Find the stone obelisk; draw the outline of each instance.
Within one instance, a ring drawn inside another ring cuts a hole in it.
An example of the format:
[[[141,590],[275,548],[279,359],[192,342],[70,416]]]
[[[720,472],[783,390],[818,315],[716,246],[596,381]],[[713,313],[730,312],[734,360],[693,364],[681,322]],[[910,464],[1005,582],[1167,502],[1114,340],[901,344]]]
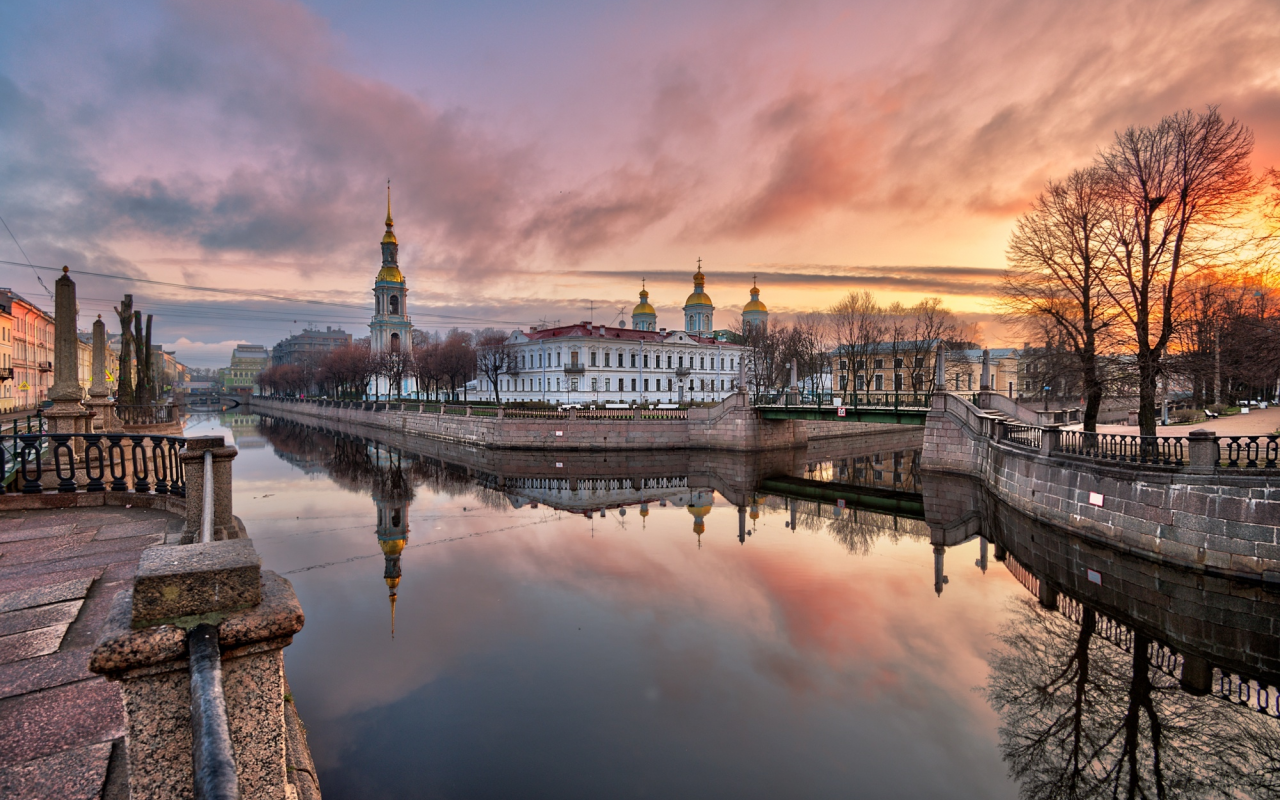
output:
[[[53,407],[44,415],[49,419],[49,433],[85,434],[89,432],[90,416],[82,404],[84,393],[78,379],[78,342],[76,326],[77,306],[74,281],[68,276],[69,269],[64,266],[62,275],[55,283],[54,382],[48,393]],[[81,452],[84,441],[77,439],[71,444],[77,455]]]
[[[93,325],[92,380],[88,392],[89,396],[86,405],[94,414],[92,425],[94,432],[116,432],[123,429],[114,411],[114,403],[110,398],[106,378],[106,328],[100,314]]]

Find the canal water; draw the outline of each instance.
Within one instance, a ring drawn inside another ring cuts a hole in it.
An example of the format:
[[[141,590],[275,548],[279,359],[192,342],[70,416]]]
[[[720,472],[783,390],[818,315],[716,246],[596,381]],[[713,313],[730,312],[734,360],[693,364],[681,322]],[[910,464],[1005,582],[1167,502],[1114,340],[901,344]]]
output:
[[[1280,728],[1262,679],[1216,676],[1206,697],[1180,689],[1175,642],[1211,639],[1233,596],[1251,597],[1244,633],[1227,642],[1223,662],[1271,670],[1280,654],[1268,614],[1280,605],[1256,587],[1230,585],[1182,610],[1158,599],[1118,596],[1096,609],[1063,596],[1054,610],[1037,601],[1036,547],[1057,547],[1056,536],[1003,517],[1003,535],[1030,539],[997,561],[994,544],[976,535],[936,548],[919,508],[923,482],[912,447],[845,441],[786,464],[731,464],[668,454],[556,463],[554,455],[499,456],[458,447],[446,452],[242,415],[193,417],[187,434],[222,433],[237,444],[234,504],[267,568],[289,577],[306,613],[306,626],[286,651],[287,673],[327,798],[851,798],[1264,797],[1280,787]],[[817,481],[842,487],[840,500],[813,501]],[[1108,562],[1111,573],[1154,567]]]

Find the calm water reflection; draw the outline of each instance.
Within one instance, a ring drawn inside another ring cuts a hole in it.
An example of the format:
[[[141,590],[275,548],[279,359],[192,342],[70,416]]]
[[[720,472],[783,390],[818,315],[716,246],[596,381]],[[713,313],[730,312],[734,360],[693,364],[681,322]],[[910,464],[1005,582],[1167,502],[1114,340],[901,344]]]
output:
[[[268,568],[289,576],[307,613],[307,624],[285,657],[327,798],[440,797],[923,797],[1264,796],[1279,781],[1277,720],[1215,696],[1197,697],[1178,687],[1179,650],[1217,646],[1218,662],[1252,675],[1273,674],[1280,656],[1268,620],[1280,606],[1260,589],[1213,584],[1126,562],[991,508],[972,486],[932,484],[918,473],[910,440],[827,444],[805,453],[746,459],[704,454],[542,456],[364,439],[230,414],[189,426],[189,432],[228,432],[236,439],[235,504]],[[1147,573],[1187,589],[1185,609],[1140,592]],[[1255,629],[1223,650],[1216,618],[1228,606]],[[1064,591],[1052,612],[1036,602],[1040,580]],[[1089,569],[1106,570],[1105,588],[1088,580]]]

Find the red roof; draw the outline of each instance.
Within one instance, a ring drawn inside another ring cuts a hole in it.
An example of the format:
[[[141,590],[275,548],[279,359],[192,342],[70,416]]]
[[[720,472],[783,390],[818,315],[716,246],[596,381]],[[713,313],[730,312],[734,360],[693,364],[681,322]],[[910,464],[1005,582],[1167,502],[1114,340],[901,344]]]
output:
[[[522,335],[533,341],[570,337],[582,337],[609,340],[660,342],[677,333],[682,333],[695,343],[702,344],[731,344],[726,342],[721,342],[711,337],[700,336],[681,331],[648,331],[604,326],[604,333],[602,337],[599,332],[601,326],[595,326],[583,324],[578,324],[533,331],[521,331]]]

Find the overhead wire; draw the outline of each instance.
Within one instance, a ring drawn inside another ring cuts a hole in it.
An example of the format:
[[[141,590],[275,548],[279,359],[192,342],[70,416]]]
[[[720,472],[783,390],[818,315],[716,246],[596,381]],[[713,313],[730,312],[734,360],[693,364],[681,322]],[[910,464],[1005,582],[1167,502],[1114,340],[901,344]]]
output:
[[[31,267],[35,276],[37,281],[52,300],[54,296],[45,284],[37,271],[35,265],[31,262],[24,249],[2,217],[0,217],[0,224],[3,224],[6,230],[26,260],[26,264]],[[17,262],[5,262],[12,263],[17,265]]]
[[[256,298],[280,302],[358,309],[367,313],[371,309],[366,305],[311,299],[293,298],[240,289],[233,289],[185,284],[138,277],[97,272],[79,269],[70,269],[72,274],[126,281],[139,284]],[[491,323],[525,325],[527,321],[492,319],[479,316],[466,316],[443,314],[431,312],[418,312],[419,316],[473,323]],[[61,268],[10,261],[0,259],[0,264],[16,266],[27,266],[33,269],[60,272]]]

